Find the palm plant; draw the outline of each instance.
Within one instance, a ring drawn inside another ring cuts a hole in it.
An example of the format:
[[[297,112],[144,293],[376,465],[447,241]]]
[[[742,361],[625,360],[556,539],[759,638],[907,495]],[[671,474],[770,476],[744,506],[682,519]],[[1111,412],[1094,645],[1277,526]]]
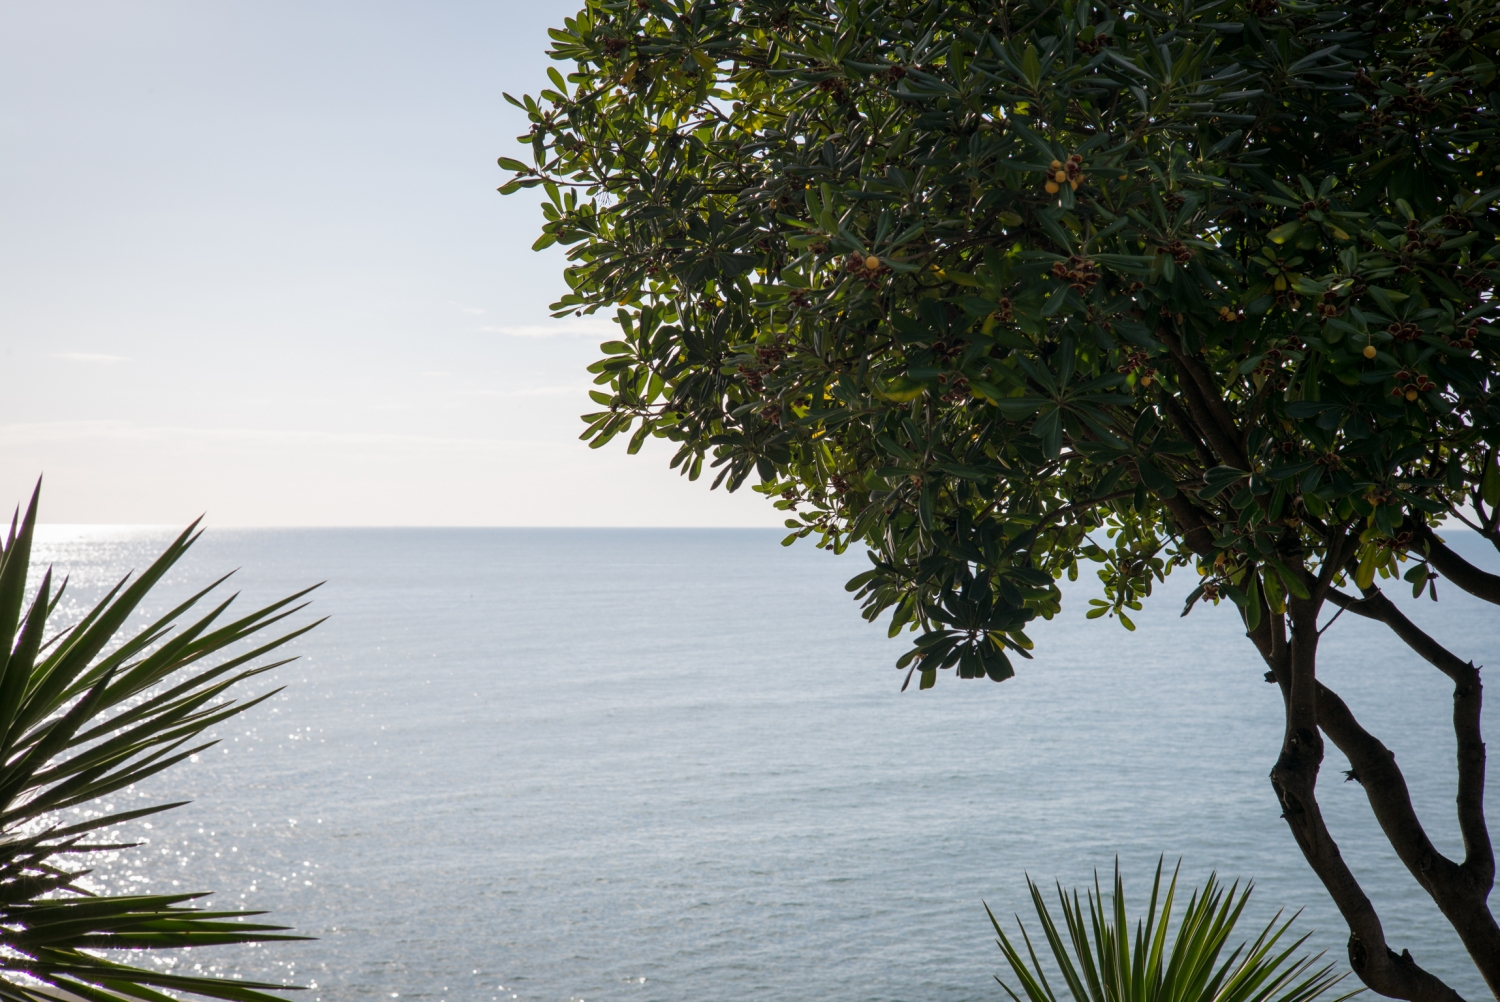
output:
[[[115,951],[159,950],[304,938],[282,934],[285,927],[246,921],[261,912],[208,910],[189,906],[204,894],[110,895],[93,893],[81,883],[93,854],[130,847],[97,839],[104,829],[181,805],[175,803],[95,816],[70,824],[61,814],[147,779],[215,743],[196,741],[206,729],[251,708],[279,689],[242,702],[225,697],[227,689],[292,659],[253,664],[317,624],[303,626],[237,653],[215,657],[300,610],[308,589],[235,619],[223,617],[234,597],[217,602],[204,614],[188,615],[224,578],[214,582],[131,636],[117,639],[133,611],[198,537],[197,522],[190,526],[133,582],[128,575],[79,621],[46,637],[66,581],[54,588],[50,567],[43,575],[29,606],[23,610],[38,498],[35,492],[23,518],[13,519],[0,556],[0,1000],[15,1002],[77,998],[97,1002],[170,1002],[166,990],[241,1002],[277,1002],[261,990],[284,986],[164,973],[126,964]]]
[[[1225,889],[1213,873],[1202,889],[1193,892],[1171,946],[1167,945],[1180,863],[1162,897],[1162,865],[1159,860],[1145,921],[1137,920],[1133,940],[1125,911],[1123,884],[1116,861],[1113,899],[1108,907],[1095,873],[1095,887],[1081,904],[1076,889],[1070,899],[1059,884],[1057,889],[1068,937],[1064,940],[1037,885],[1028,878],[1028,888],[1053,962],[1074,1002],[1310,1002],[1334,988],[1346,975],[1333,975],[1332,964],[1315,966],[1322,955],[1291,959],[1307,937],[1279,946],[1297,915],[1282,923],[1279,911],[1250,944],[1241,943],[1221,963],[1220,958],[1249,898],[1251,886],[1240,892],[1238,882]],[[1028,1002],[1059,1002],[1025,927],[1016,916],[1027,954],[1024,958],[986,905],[999,945]],[[1014,1002],[1021,997],[997,976],[1002,987]],[[1359,991],[1343,994],[1334,1002],[1342,1002]]]

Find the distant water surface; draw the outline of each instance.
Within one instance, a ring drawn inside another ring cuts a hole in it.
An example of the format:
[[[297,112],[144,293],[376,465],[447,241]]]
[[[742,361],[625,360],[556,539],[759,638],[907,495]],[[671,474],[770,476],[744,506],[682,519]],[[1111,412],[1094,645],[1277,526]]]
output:
[[[181,965],[315,987],[307,1002],[398,999],[635,1002],[948,1002],[1004,998],[991,975],[1002,968],[980,901],[1004,915],[1026,909],[1024,875],[1079,886],[1118,856],[1137,896],[1162,852],[1196,884],[1211,870],[1256,880],[1256,918],[1300,907],[1311,944],[1342,964],[1346,931],[1294,847],[1266,780],[1280,741],[1280,700],[1226,606],[1178,618],[1188,576],[1170,581],[1127,635],[1114,620],[1084,621],[1091,576],[1072,586],[1063,616],[1032,629],[1038,655],[1003,685],[941,678],[935,690],[901,692],[893,661],[907,646],[862,621],[842,586],[865,559],[778,545],[778,533],[746,530],[211,530],[170,577],[151,613],[230,568],[246,603],[327,579],[311,611],[332,618],[295,646],[302,657],[265,681],[286,690],[217,733],[222,743],[129,796],[194,802],[125,833],[149,842],[107,865],[100,879],[123,890],[215,889],[218,901],[266,909],[317,942],[189,953]],[[1457,856],[1450,685],[1376,625],[1345,615],[1324,637],[1321,674],[1398,756],[1435,843]],[[1320,797],[1341,847],[1381,912],[1391,943],[1474,999],[1485,989],[1437,911],[1400,867],[1331,746]],[[78,611],[126,570],[144,568],[170,535],[159,530],[47,527],[38,554],[71,576],[69,610]],[[1402,602],[1464,658],[1500,662],[1500,615],[1440,582],[1441,604]],[[1494,552],[1470,535],[1453,534],[1457,546],[1494,568]],[[1500,822],[1500,777],[1490,777],[1488,815]]]

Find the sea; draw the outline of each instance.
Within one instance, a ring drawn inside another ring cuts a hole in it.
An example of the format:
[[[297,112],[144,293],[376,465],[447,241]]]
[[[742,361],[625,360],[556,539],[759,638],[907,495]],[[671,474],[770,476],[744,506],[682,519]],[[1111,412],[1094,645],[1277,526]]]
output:
[[[1242,938],[1279,914],[1341,970],[1347,931],[1294,845],[1267,780],[1281,737],[1281,701],[1228,605],[1180,616],[1190,574],[1169,577],[1125,631],[1117,620],[1083,617],[1100,584],[1089,571],[1066,587],[1063,613],[1030,629],[1036,654],[1002,684],[941,677],[933,690],[903,689],[895,661],[910,643],[864,621],[843,583],[868,566],[864,555],[781,545],[778,531],[634,529],[208,529],[131,623],[131,630],[228,570],[237,610],[322,582],[290,625],[328,619],[290,646],[299,659],[245,685],[244,696],[278,688],[271,699],[214,731],[215,746],[113,799],[108,807],[191,801],[118,834],[141,845],[109,854],[90,879],[116,892],[213,891],[210,904],[262,910],[311,941],[200,949],[142,962],[292,986],[304,1002],[394,999],[446,1002],[1003,1002],[1006,970],[985,911],[1036,932],[1027,878],[1047,893],[1109,884],[1118,865],[1132,915],[1143,907],[1159,859],[1190,889],[1211,875],[1254,886]],[[1396,754],[1433,842],[1458,856],[1450,683],[1377,624],[1345,614],[1324,633],[1319,674]],[[1381,914],[1389,942],[1475,1000],[1486,992],[1452,932],[1388,847],[1348,766],[1331,746],[1318,791],[1335,838]],[[35,559],[70,577],[58,623],[77,616],[124,574],[144,568],[176,530],[138,527],[43,526]],[[1500,612],[1439,581],[1437,604],[1392,581],[1386,590],[1454,651],[1481,664],[1500,663]],[[1494,570],[1498,555],[1470,532],[1448,533],[1455,547]],[[1500,778],[1486,797],[1490,819],[1500,819]]]

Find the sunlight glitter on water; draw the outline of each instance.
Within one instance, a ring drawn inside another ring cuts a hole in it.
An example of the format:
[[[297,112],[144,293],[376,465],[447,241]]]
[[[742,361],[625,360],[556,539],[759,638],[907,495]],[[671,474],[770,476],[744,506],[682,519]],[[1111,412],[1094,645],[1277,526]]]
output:
[[[320,939],[253,949],[195,951],[177,962],[278,983],[317,982],[316,1000],[510,998],[513,1002],[787,1000],[966,1002],[994,996],[998,959],[979,899],[1005,913],[1025,906],[1023,873],[1076,885],[1120,854],[1136,892],[1160,853],[1186,855],[1186,874],[1256,877],[1255,914],[1306,906],[1302,928],[1338,959],[1346,933],[1291,846],[1265,779],[1279,739],[1279,702],[1228,616],[1207,607],[1178,620],[1185,583],[1170,581],[1127,636],[1114,624],[1081,620],[1089,583],[1073,585],[1063,617],[1032,630],[1038,655],[1005,684],[943,682],[931,692],[899,694],[898,644],[863,622],[841,587],[860,562],[777,545],[776,533],[699,531],[211,530],[151,601],[150,613],[235,566],[244,608],[326,578],[310,612],[334,617],[295,645],[303,658],[256,682],[286,690],[218,731],[219,744],[133,792],[135,802],[194,801],[120,837],[149,843],[118,854],[97,876],[107,887],[204,890]],[[1383,638],[1343,619],[1327,635],[1326,677],[1399,756],[1440,849],[1453,851],[1447,691]],[[1474,995],[1482,991],[1434,908],[1394,866],[1357,788],[1329,781],[1321,788],[1330,822],[1399,945]],[[132,568],[141,569],[175,530],[68,531],[39,542],[38,555],[72,574],[70,616]],[[1412,610],[1481,663],[1500,657],[1494,618],[1449,592]]]

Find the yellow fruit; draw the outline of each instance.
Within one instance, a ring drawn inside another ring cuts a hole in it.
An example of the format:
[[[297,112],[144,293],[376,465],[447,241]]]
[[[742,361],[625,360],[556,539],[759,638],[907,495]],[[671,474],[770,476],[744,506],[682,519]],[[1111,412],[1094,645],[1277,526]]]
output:
[[[1368,359],[1373,359],[1377,353],[1377,349],[1372,345],[1368,345],[1363,349],[1362,354]]]
[[[1054,170],[1060,169],[1063,166],[1061,162],[1057,160],[1052,160],[1049,166]]]
[[[1407,401],[1414,401],[1419,397],[1416,389],[1406,390],[1405,397]]]
[[[871,255],[864,258],[864,267],[868,270],[873,271],[879,268],[881,264],[880,260],[878,257]]]
[[[1065,171],[1059,170],[1053,174],[1053,180],[1059,183],[1061,183],[1067,180],[1067,175]]]
[[[1149,375],[1144,375],[1146,376],[1141,377],[1140,382],[1142,386],[1148,386],[1152,384],[1153,377]]]
[[[1069,182],[1072,190],[1076,191],[1080,184],[1082,179],[1074,179]]]
[[[1056,182],[1048,180],[1044,186],[1047,193],[1052,194],[1058,193],[1060,189],[1059,185]]]

